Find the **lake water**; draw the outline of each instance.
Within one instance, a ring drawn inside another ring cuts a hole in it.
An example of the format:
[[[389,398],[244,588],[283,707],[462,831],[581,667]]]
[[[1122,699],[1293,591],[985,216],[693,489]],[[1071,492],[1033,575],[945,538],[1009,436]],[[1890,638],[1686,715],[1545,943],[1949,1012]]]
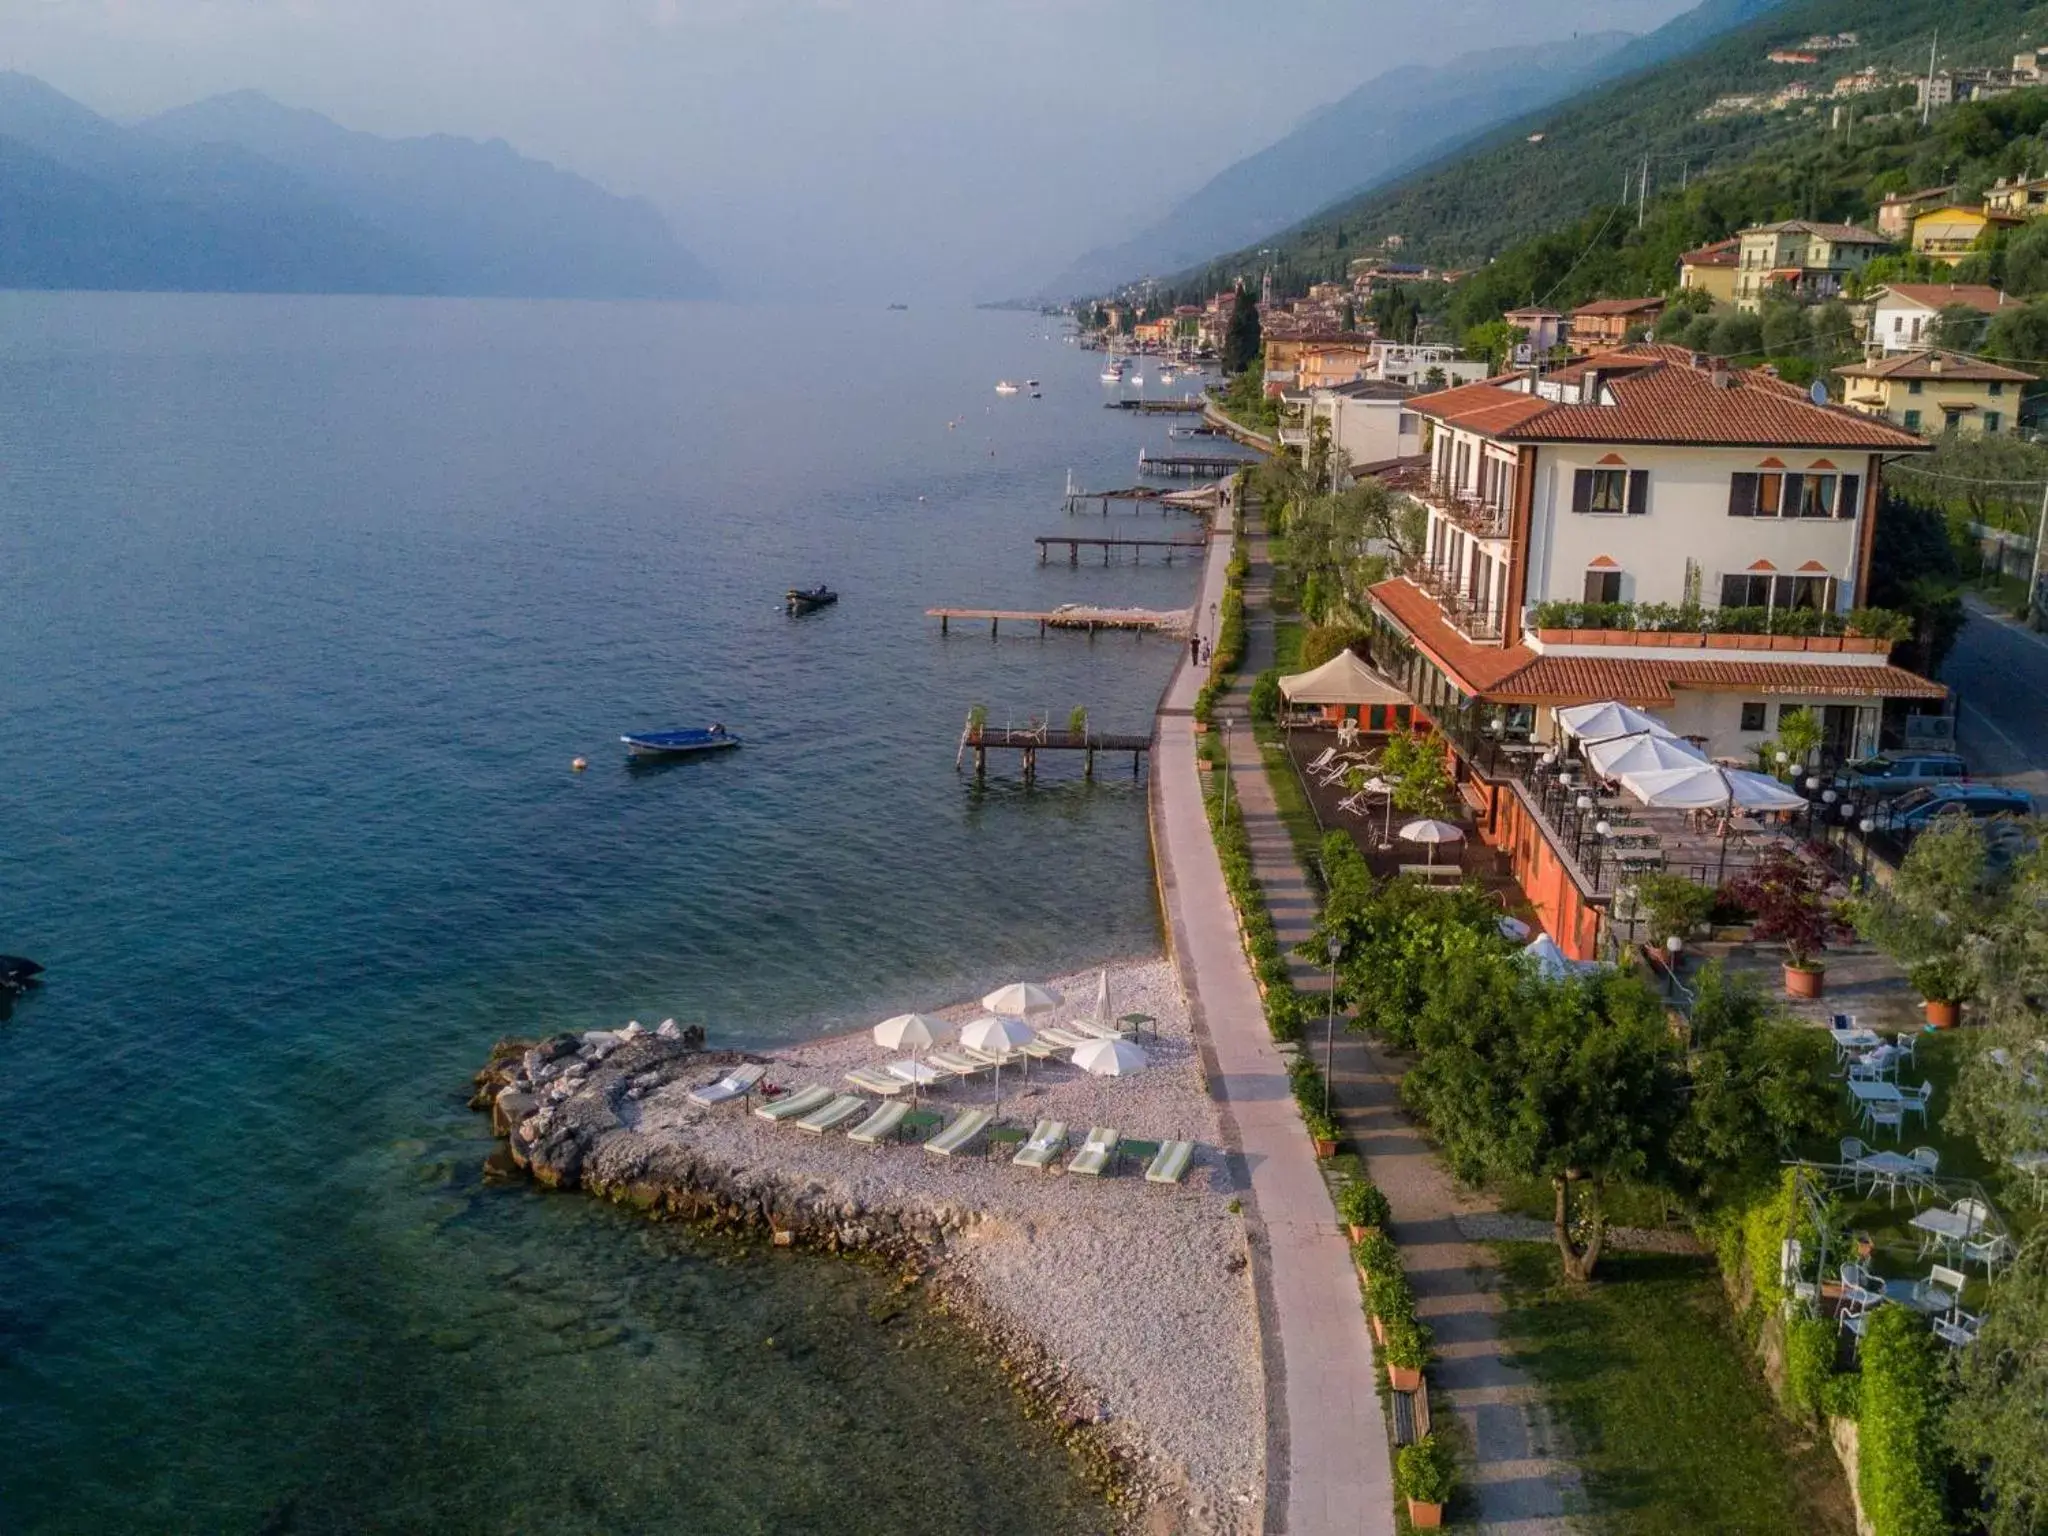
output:
[[[1166,639],[938,637],[928,604],[1187,603],[1194,566],[1038,567],[1029,538],[1064,527],[1062,481],[1124,485],[1165,426],[1105,411],[1095,364],[1030,316],[966,312],[17,294],[0,301],[0,948],[43,960],[50,983],[0,1022],[0,1527],[10,1531],[1048,1531],[1100,1521],[1062,1454],[931,1318],[891,1303],[886,1278],[849,1265],[712,1243],[576,1198],[482,1183],[487,1126],[463,1107],[467,1079],[495,1037],[677,1017],[727,1044],[769,1044],[1158,946],[1140,785],[1053,763],[1034,790],[956,775],[953,744],[974,701],[999,722],[1086,705],[1099,728],[1142,730],[1177,651]],[[746,736],[741,752],[628,772],[619,732],[715,720]],[[842,590],[839,606],[803,620],[779,611],[783,588],[819,579]],[[997,377],[1043,379],[1044,399],[993,395]]]

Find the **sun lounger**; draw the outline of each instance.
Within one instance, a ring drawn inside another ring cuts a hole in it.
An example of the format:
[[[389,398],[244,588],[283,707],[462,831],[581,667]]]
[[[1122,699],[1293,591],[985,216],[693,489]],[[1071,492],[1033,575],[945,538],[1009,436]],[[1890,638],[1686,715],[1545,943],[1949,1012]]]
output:
[[[1129,1032],[1091,1020],[1078,1020],[1073,1023],[1076,1029],[1092,1039],[1129,1039]]]
[[[1056,1043],[1046,1040],[1042,1032],[1018,1048],[1020,1052],[1033,1059],[1042,1061],[1053,1059],[1061,1053],[1063,1047]]]
[[[1106,1170],[1120,1140],[1120,1133],[1113,1129],[1092,1128],[1082,1148],[1067,1165],[1067,1170],[1072,1173],[1099,1176]]]
[[[869,1102],[857,1095],[843,1094],[835,1097],[823,1107],[797,1121],[798,1128],[812,1134],[820,1135],[867,1111]]]
[[[754,1113],[757,1117],[773,1122],[777,1122],[806,1115],[830,1102],[834,1096],[832,1090],[824,1085],[814,1084],[784,1095],[755,1109]]]
[[[929,1052],[923,1059],[936,1069],[957,1076],[967,1077],[991,1070],[993,1063],[982,1061],[952,1051],[942,1050]]]
[[[761,1064],[752,1064],[737,1069],[715,1083],[692,1090],[687,1095],[689,1102],[701,1106],[711,1106],[740,1097],[749,1092],[765,1075],[767,1068]]]
[[[911,1109],[906,1103],[892,1102],[883,1105],[848,1133],[848,1140],[865,1145],[878,1145],[894,1136]]]
[[[962,1151],[989,1126],[994,1117],[990,1111],[975,1109],[964,1112],[942,1131],[928,1139],[925,1144],[927,1150],[938,1155],[951,1156]]]
[[[1038,1032],[1038,1039],[1049,1042],[1059,1050],[1070,1050],[1091,1043],[1095,1036],[1081,1034],[1063,1027],[1049,1027]]]
[[[949,1076],[957,1075],[933,1066],[926,1062],[906,1059],[889,1063],[881,1070],[906,1085],[914,1083],[930,1086],[942,1082]]]
[[[989,1067],[998,1065],[1011,1066],[1018,1064],[1017,1052],[1001,1053],[989,1052],[976,1047],[960,1046],[960,1053]]]
[[[1161,1184],[1179,1184],[1191,1161],[1194,1145],[1191,1141],[1177,1140],[1164,1143],[1146,1171],[1146,1181]]]
[[[908,1091],[911,1086],[907,1078],[870,1068],[858,1068],[845,1074],[845,1080],[864,1090],[888,1098]]]
[[[1040,1119],[1028,1139],[1012,1159],[1014,1164],[1034,1168],[1047,1168],[1066,1142],[1066,1128],[1065,1122]]]

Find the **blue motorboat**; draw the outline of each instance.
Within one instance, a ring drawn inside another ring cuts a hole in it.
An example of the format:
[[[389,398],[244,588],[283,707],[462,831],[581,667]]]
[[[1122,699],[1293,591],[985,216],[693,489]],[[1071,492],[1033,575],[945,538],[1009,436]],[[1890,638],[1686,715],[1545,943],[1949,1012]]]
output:
[[[668,757],[711,752],[741,746],[741,739],[721,724],[715,723],[708,727],[630,734],[621,737],[632,757]]]

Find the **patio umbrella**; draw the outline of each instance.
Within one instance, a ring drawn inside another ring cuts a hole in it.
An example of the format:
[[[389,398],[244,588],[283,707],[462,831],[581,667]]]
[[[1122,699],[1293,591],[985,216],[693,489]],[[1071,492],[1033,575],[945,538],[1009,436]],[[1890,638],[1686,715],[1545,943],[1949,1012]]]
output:
[[[1510,915],[1504,915],[1498,920],[1497,927],[1499,932],[1503,937],[1513,940],[1528,939],[1532,931],[1527,923]]]
[[[1616,778],[1624,774],[1692,767],[1706,762],[1704,755],[1689,742],[1644,732],[1635,732],[1621,736],[1583,743],[1582,754],[1589,765],[1604,778]]]
[[[1105,1077],[1130,1075],[1145,1068],[1149,1063],[1145,1050],[1132,1042],[1119,1038],[1095,1040],[1075,1049],[1072,1055],[1073,1064],[1092,1076]]]
[[[913,1068],[913,1102],[918,1098],[918,1074],[914,1071],[916,1051],[933,1046],[946,1026],[941,1021],[924,1015],[912,1013],[889,1018],[873,1028],[873,1036],[878,1044],[891,1051],[908,1049],[912,1052]]]
[[[1433,866],[1435,847],[1442,844],[1462,841],[1465,835],[1460,827],[1450,823],[1429,819],[1421,819],[1404,825],[1398,835],[1402,841],[1428,845],[1429,851],[1428,862]]]
[[[1547,933],[1540,936],[1522,950],[1522,954],[1534,962],[1539,975],[1548,980],[1563,980],[1575,973],[1576,967]]]
[[[1571,707],[1557,711],[1556,718],[1562,732],[1572,739],[1597,741],[1628,734],[1644,733],[1673,739],[1678,734],[1647,713],[1617,701],[1610,701]]]
[[[1645,805],[1657,808],[1784,811],[1807,808],[1807,801],[1770,776],[1745,770],[1727,769],[1707,762],[1688,767],[1623,774],[1621,785]],[[1725,871],[1728,825],[1725,816],[1722,823],[1718,879]]]
[[[1056,990],[1036,983],[1018,982],[999,988],[981,999],[982,1004],[992,1014],[1016,1017],[1057,1010],[1064,1000]]]
[[[1011,1016],[993,1015],[973,1021],[961,1029],[959,1037],[962,1044],[1000,1057],[1032,1041],[1036,1033],[1020,1019]],[[994,1074],[995,1108],[1000,1113],[1000,1078],[1001,1064],[998,1060]]]
[[[1100,1025],[1107,1026],[1110,1021],[1110,1009],[1109,990],[1106,967],[1099,972],[1095,1004],[1095,1018]]]

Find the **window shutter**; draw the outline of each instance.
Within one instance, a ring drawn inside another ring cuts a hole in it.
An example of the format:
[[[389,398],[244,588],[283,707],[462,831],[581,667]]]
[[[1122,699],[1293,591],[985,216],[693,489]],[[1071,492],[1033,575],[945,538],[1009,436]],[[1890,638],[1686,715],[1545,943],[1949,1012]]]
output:
[[[1836,516],[1846,520],[1855,517],[1859,510],[1860,477],[1855,475],[1845,475],[1840,478]]]
[[[1750,517],[1755,515],[1758,475],[1752,472],[1737,472],[1731,476],[1731,489],[1728,512],[1731,517]]]
[[[1594,471],[1587,469],[1579,469],[1574,472],[1574,478],[1572,498],[1572,510],[1576,513],[1584,513],[1590,510],[1592,499],[1594,479]]]
[[[1629,476],[1626,510],[1630,515],[1643,515],[1649,511],[1649,472],[1645,470],[1631,470]]]

